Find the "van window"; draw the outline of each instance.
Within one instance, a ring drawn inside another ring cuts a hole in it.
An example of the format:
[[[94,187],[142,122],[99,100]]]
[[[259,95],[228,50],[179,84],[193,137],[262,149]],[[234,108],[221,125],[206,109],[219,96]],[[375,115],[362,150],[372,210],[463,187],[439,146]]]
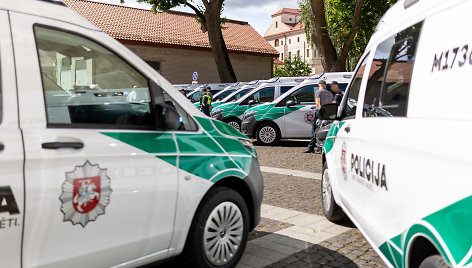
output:
[[[297,105],[302,104],[300,105],[307,104],[314,104],[315,102],[315,92],[318,88],[318,85],[307,85],[297,90],[288,96],[288,100],[293,100]]]
[[[255,103],[263,103],[270,102],[274,100],[275,91],[275,87],[268,87],[260,90],[250,96],[239,105],[247,105],[250,100],[254,100]]]
[[[418,40],[422,24],[421,22],[402,31],[392,36],[381,43],[377,48],[372,65],[366,90],[363,115],[365,117],[396,116],[406,116],[408,100],[409,88],[412,74]]]
[[[253,87],[249,87],[251,88],[247,88],[242,90],[231,97],[228,101],[228,102],[235,101],[239,99],[245,95],[249,92],[255,88]]]
[[[292,88],[294,87],[292,86],[283,86],[280,88],[281,94],[281,95],[285,93],[291,89]]]
[[[355,116],[356,112],[357,103],[359,95],[360,88],[365,70],[369,53],[364,57],[360,66],[356,72],[350,87],[347,91],[348,97],[344,99],[342,104],[344,117],[347,119],[353,118]]]
[[[34,28],[41,71],[43,88],[46,106],[48,127],[61,126],[96,128],[119,128],[142,129],[153,129],[155,125],[152,114],[150,92],[147,79],[119,57],[105,48],[85,38],[68,33],[43,27],[35,26]]]

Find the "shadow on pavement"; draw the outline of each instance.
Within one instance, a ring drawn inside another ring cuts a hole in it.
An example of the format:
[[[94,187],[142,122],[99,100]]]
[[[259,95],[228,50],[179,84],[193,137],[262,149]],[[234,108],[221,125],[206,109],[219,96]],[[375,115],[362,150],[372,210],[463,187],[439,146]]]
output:
[[[280,142],[273,146],[280,147],[307,147],[310,140],[281,140]],[[264,146],[263,144],[258,142],[257,140],[253,140],[255,146]]]

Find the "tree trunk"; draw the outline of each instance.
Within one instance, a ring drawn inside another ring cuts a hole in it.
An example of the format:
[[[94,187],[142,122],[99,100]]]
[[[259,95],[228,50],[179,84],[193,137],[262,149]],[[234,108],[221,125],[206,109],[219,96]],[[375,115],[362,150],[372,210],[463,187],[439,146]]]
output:
[[[220,18],[222,0],[211,0],[206,8],[205,14],[206,26],[208,33],[209,42],[210,44],[221,82],[224,83],[228,83],[237,82],[236,76],[233,69],[225,42],[222,33]]]
[[[343,66],[345,71],[346,69],[346,64],[348,56],[349,51],[351,47],[353,41],[360,27],[359,22],[360,24],[360,20],[361,12],[364,0],[357,0],[354,12],[353,20],[351,29],[348,35],[343,44],[342,50],[339,59],[339,67],[340,69],[342,64]]]
[[[338,59],[336,51],[332,43],[327,30],[327,26],[325,14],[324,0],[310,0],[310,7],[312,18],[312,28],[313,26],[311,37],[312,42],[318,50],[320,54],[321,61],[325,72],[343,71],[346,68],[339,69]]]

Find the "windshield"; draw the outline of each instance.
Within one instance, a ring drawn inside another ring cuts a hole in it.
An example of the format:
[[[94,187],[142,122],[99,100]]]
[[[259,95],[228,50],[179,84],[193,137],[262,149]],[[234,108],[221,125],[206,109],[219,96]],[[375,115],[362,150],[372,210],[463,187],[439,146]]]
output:
[[[225,98],[237,90],[235,89],[230,89],[223,92],[220,92],[214,96],[214,101],[219,100],[221,100]]]
[[[234,92],[224,99],[222,100],[225,102],[229,102],[234,101],[242,97],[248,93],[250,91],[254,89],[254,87],[247,87],[249,88],[245,88],[238,91]]]

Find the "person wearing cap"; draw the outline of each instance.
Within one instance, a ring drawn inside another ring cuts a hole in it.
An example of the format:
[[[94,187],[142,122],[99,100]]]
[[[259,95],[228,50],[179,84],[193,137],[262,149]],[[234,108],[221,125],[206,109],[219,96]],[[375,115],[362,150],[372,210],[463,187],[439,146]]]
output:
[[[337,104],[340,105],[344,94],[344,92],[339,89],[339,85],[337,81],[333,81],[331,84],[331,90],[333,91],[334,97],[333,101],[332,102]]]
[[[209,86],[201,91],[202,95],[201,99],[200,100],[200,108],[203,113],[208,116],[210,116],[211,102],[211,97],[209,94],[211,88]]]
[[[306,153],[321,153],[321,148],[316,148],[315,150],[316,142],[316,130],[318,125],[317,124],[317,116],[318,112],[321,107],[322,106],[326,104],[332,103],[332,102],[334,98],[332,93],[326,88],[327,86],[326,81],[322,80],[320,80],[318,84],[318,89],[315,94],[316,109],[315,110],[314,116],[311,123],[312,123],[312,137],[307,149],[303,152]]]

